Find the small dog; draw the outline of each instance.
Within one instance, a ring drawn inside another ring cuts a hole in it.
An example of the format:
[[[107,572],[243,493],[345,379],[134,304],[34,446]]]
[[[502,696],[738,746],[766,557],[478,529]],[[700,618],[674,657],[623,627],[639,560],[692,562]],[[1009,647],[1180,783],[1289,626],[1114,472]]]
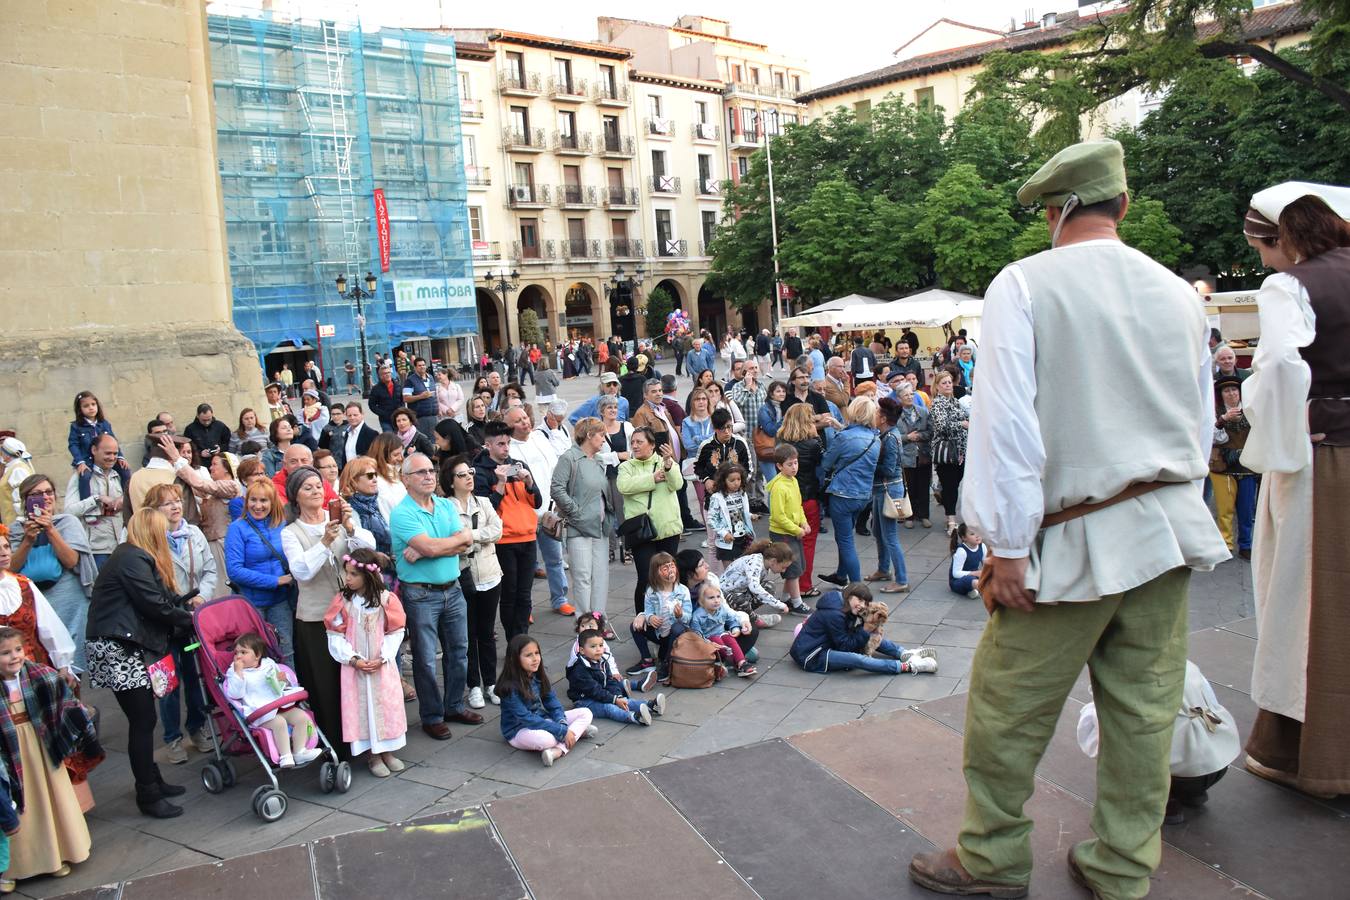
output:
[[[865,655],[876,657],[877,649],[884,636],[884,627],[889,617],[889,608],[884,602],[877,600],[868,604],[862,612],[862,618],[864,626],[871,634],[865,648]]]

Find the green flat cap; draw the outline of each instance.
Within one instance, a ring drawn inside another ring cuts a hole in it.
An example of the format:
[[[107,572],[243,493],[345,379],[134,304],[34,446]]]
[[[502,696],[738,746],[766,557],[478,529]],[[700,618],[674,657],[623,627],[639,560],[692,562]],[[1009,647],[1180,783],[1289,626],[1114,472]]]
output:
[[[1077,194],[1080,204],[1088,205],[1111,199],[1126,191],[1126,175],[1123,160],[1123,148],[1119,142],[1108,138],[1074,144],[1062,150],[1043,165],[1017,192],[1017,200],[1025,207],[1040,201],[1047,206],[1063,207],[1071,194]]]

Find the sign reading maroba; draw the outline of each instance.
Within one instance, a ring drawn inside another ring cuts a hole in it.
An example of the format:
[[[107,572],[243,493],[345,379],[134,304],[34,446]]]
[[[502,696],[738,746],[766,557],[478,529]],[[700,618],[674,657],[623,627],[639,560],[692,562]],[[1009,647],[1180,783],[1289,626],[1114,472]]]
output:
[[[395,310],[400,311],[416,311],[438,309],[475,308],[476,302],[475,285],[471,278],[434,278],[430,279],[394,279]]]

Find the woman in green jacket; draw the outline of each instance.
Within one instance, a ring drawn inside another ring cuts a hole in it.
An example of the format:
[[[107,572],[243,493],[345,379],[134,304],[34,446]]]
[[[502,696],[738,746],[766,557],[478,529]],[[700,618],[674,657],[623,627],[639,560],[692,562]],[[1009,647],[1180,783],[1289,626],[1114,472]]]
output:
[[[661,552],[676,554],[683,529],[677,494],[685,488],[680,467],[675,461],[671,445],[665,441],[658,450],[655,433],[649,427],[641,427],[634,430],[630,438],[631,457],[618,467],[617,486],[624,499],[623,521],[645,514],[650,517],[656,538],[631,548],[637,579],[634,595],[635,614],[643,611],[643,600],[648,584],[648,572],[652,556]]]

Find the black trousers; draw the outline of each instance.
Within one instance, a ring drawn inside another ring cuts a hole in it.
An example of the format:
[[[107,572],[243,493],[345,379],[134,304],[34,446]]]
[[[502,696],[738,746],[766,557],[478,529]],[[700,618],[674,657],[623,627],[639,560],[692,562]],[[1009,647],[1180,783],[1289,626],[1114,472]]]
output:
[[[693,515],[690,508],[687,496],[688,485],[677,491],[677,498],[680,510],[683,525],[687,528],[701,529],[703,526]]]
[[[114,696],[128,721],[128,757],[136,785],[144,789],[158,783],[158,770],[153,758],[154,735],[157,722],[157,700],[149,687],[114,692]]]
[[[497,613],[502,587],[501,582],[486,591],[477,590],[465,571],[460,583],[466,598],[468,643],[467,660],[467,683],[469,688],[489,686],[496,683],[496,645],[495,634]]]
[[[906,486],[907,494],[911,502],[914,519],[930,519],[932,468],[931,463],[922,463],[914,467],[903,469]]]
[[[650,542],[637,547],[632,550],[637,579],[634,594],[634,613],[642,613],[644,606],[644,597],[648,584],[649,569],[652,558],[657,554],[663,552],[673,555],[678,552],[680,536],[676,535],[665,539]]]
[[[516,635],[528,633],[531,610],[531,595],[535,565],[536,542],[532,540],[524,542],[497,544],[496,549],[498,560],[503,570],[500,594],[500,617],[507,642]]]
[[[941,486],[940,500],[947,516],[957,516],[957,501],[959,487],[964,474],[964,463],[958,464],[946,464],[938,463],[936,467]]]
[[[675,374],[678,375],[682,374],[682,370],[686,353],[677,351],[675,353],[676,367]]]
[[[351,756],[351,744],[343,739],[341,708],[341,667],[328,651],[327,633],[323,622],[307,622],[297,620],[294,624],[293,642],[295,651],[295,667],[297,678],[308,694],[308,705],[318,726],[341,760],[349,760]]]

